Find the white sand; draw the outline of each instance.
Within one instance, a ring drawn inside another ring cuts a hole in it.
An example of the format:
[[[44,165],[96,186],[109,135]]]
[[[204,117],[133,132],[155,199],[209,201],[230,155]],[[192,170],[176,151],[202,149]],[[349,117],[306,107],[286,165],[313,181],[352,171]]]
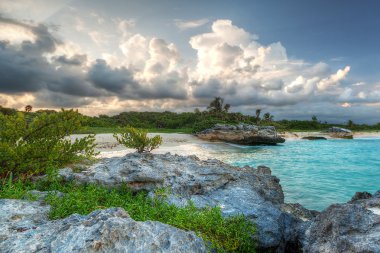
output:
[[[174,154],[183,155],[196,155],[202,159],[213,158],[209,151],[211,150],[205,147],[209,142],[204,141],[192,135],[188,134],[166,133],[153,134],[149,132],[148,136],[160,135],[163,139],[163,143],[157,150],[153,150],[152,153],[162,154],[169,152]],[[117,143],[112,134],[96,134],[96,142],[97,146],[96,150],[100,152],[98,156],[99,158],[114,157],[119,157],[123,156],[128,153],[136,151],[133,149],[128,149],[121,145]],[[77,135],[72,135],[71,137],[72,139],[79,138],[86,136],[85,134],[79,134]]]

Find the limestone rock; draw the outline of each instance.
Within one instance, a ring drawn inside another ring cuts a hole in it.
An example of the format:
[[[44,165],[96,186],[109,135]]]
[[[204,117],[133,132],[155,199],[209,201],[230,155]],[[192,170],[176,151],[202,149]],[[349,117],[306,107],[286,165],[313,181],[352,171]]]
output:
[[[243,168],[231,166],[220,161],[213,159],[202,161],[195,156],[182,156],[167,154],[146,154],[130,153],[123,157],[106,159],[85,171],[75,173],[67,169],[61,170],[60,174],[68,179],[75,179],[83,183],[96,183],[111,187],[115,187],[125,183],[135,191],[148,190],[150,196],[154,197],[155,189],[162,188],[168,189],[168,201],[178,206],[186,205],[190,199],[197,207],[220,206],[223,214],[227,216],[232,215],[243,214],[257,224],[259,246],[263,248],[274,248],[283,247],[291,237],[293,232],[290,228],[295,220],[290,214],[285,213],[280,210],[280,205],[284,203],[284,196],[278,178],[272,176],[269,168],[263,167],[256,169],[247,166]]]
[[[380,191],[369,199],[367,194],[355,194],[357,195],[367,195],[366,198],[357,199],[345,204],[338,204],[332,205],[315,218],[307,225],[303,239],[301,241],[303,252],[317,253],[360,252],[380,252]]]
[[[272,145],[285,142],[285,139],[278,135],[274,127],[272,126],[259,126],[244,124],[240,124],[236,126],[232,125],[216,124],[213,128],[207,129],[196,134],[196,136],[204,140],[213,141],[223,141],[237,144],[246,145],[259,145],[263,144]]]
[[[37,202],[30,202],[18,200],[0,200],[0,223],[1,227],[0,234],[0,252],[8,253],[13,252],[122,252],[139,253],[152,252],[169,253],[206,252],[205,243],[192,232],[187,232],[159,222],[148,221],[144,222],[136,222],[121,208],[112,208],[104,210],[97,210],[86,216],[75,214],[61,220],[47,221],[48,206],[42,206]]]
[[[304,221],[307,221],[312,219],[318,215],[319,215],[319,212],[314,210],[308,210],[298,203],[285,203],[281,206],[281,210],[285,212],[289,213],[298,218]]]

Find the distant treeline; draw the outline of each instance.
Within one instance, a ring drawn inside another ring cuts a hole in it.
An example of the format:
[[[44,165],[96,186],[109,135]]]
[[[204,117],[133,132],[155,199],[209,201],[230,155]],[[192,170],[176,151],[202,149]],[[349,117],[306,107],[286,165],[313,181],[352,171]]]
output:
[[[102,115],[96,117],[92,117],[83,115],[85,119],[85,125],[90,128],[112,128],[130,126],[137,128],[152,129],[185,129],[189,132],[197,132],[207,128],[211,127],[217,123],[235,124],[242,123],[261,125],[272,125],[276,127],[278,131],[313,131],[311,130],[321,131],[333,126],[337,126],[347,128],[354,131],[375,130],[380,130],[380,122],[374,125],[356,124],[349,119],[346,124],[332,124],[325,122],[320,122],[316,116],[311,116],[311,120],[285,120],[275,121],[272,114],[266,113],[261,116],[261,110],[256,110],[256,116],[241,114],[243,113],[228,112],[229,104],[222,106],[218,109],[214,109],[211,102],[207,110],[203,111],[197,109],[193,112],[189,112],[177,113],[168,111],[162,112],[123,112],[117,115],[112,116]],[[28,107],[24,113],[28,113],[31,118],[40,113],[53,113],[56,111],[50,110],[42,110],[34,112]],[[0,113],[7,114],[13,114],[18,111],[0,106]],[[221,105],[223,105],[223,100],[221,100]]]

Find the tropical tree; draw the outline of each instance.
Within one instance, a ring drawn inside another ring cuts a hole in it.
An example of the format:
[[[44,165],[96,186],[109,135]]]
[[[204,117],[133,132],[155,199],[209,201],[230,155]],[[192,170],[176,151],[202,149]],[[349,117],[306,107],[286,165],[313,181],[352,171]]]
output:
[[[319,121],[318,120],[316,115],[313,115],[312,117],[312,121],[315,122]]]
[[[260,120],[261,109],[256,109],[256,122],[259,122]]]
[[[32,106],[31,105],[27,105],[26,107],[25,105],[25,112],[31,112],[32,110]]]
[[[354,122],[352,120],[348,120],[347,125],[348,128],[352,128],[354,126]]]
[[[273,121],[274,116],[272,115],[268,112],[263,115],[263,120],[269,122]]]
[[[207,108],[209,112],[216,113],[227,113],[231,107],[230,104],[224,104],[224,99],[220,97],[215,97],[213,101],[212,100]]]

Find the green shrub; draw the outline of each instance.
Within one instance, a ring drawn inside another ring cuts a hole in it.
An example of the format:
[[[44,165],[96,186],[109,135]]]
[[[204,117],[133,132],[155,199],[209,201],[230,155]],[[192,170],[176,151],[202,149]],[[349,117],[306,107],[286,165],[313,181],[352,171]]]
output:
[[[66,182],[56,177],[49,177],[33,183],[29,181],[11,180],[10,178],[0,179],[0,198],[10,198],[36,200],[35,196],[27,192],[35,189],[41,191],[51,191],[46,200],[44,201],[52,207],[49,214],[50,219],[57,219],[64,218],[74,213],[86,215],[97,209],[104,209],[114,207],[123,207],[135,221],[159,221],[187,231],[193,231],[207,243],[213,252],[255,252],[255,242],[252,237],[255,235],[256,231],[254,224],[250,222],[242,215],[227,218],[222,216],[220,208],[216,207],[212,208],[197,209],[192,203],[182,208],[169,204],[162,197],[153,199],[147,196],[145,192],[134,193],[125,185],[115,189],[111,189],[94,184],[81,185],[74,182]],[[64,193],[63,197],[54,194],[54,190]]]
[[[140,153],[145,152],[149,152],[157,148],[162,144],[162,140],[161,136],[157,135],[150,139],[147,135],[147,131],[130,127],[125,127],[120,134],[118,133],[114,133],[114,135],[113,135],[119,143],[124,145],[129,148],[133,148],[138,150],[136,151]]]
[[[31,118],[22,113],[18,113],[14,115],[4,115],[0,114],[0,178],[11,173],[16,176],[21,176],[26,177],[37,174],[45,173],[49,170],[76,161],[81,158],[86,157],[88,158],[94,155],[95,139],[94,135],[90,135],[72,142],[69,138],[65,138],[81,127],[82,117],[77,111],[71,110],[62,110],[61,112],[52,114],[42,113],[35,117]]]

